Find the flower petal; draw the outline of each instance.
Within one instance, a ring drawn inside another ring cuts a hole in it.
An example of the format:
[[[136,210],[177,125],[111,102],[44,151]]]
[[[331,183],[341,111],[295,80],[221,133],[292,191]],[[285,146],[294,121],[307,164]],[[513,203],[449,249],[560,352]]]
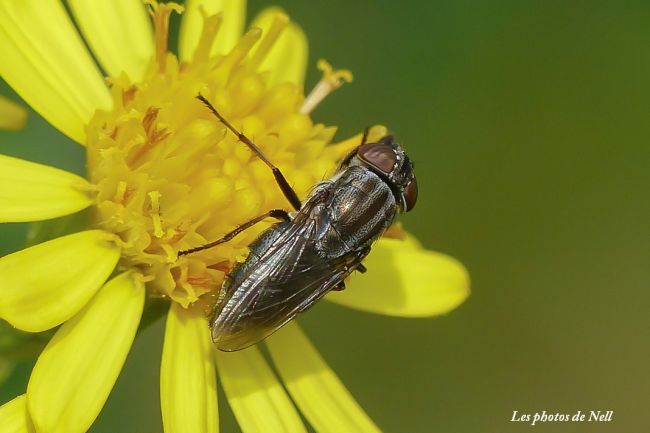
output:
[[[86,40],[104,69],[112,76],[118,76],[125,71],[132,81],[139,82],[142,78],[154,53],[154,46],[150,19],[147,15],[144,4],[141,0],[112,0],[108,2],[95,2],[84,0],[69,0],[68,4]]]
[[[304,415],[318,433],[359,432],[380,432],[378,428],[353,398],[337,376],[329,367],[295,322],[291,322],[266,340],[275,365],[293,399]]]
[[[460,305],[469,295],[470,280],[467,271],[461,263],[449,256],[420,248],[416,242],[382,238],[374,246],[364,263],[368,270],[365,274],[355,273],[346,283],[347,288],[343,291],[330,293],[326,298],[330,301],[364,311],[394,316],[409,317],[424,317],[446,313]]]
[[[223,12],[223,18],[214,43],[210,51],[211,55],[226,53],[232,49],[242,34],[245,22],[246,0],[188,0],[185,4],[185,10],[182,17],[179,40],[179,51],[181,60],[186,61],[192,60],[202,33],[204,16],[212,16]]]
[[[26,396],[23,394],[6,403],[0,407],[0,433],[33,433],[35,432],[28,413],[26,405]]]
[[[222,384],[228,400],[243,433],[278,433],[307,432],[294,406],[259,350],[255,346],[241,351],[229,353],[216,351],[218,369]]]
[[[209,325],[202,311],[186,309],[177,303],[172,303],[167,319],[161,367],[161,382],[160,387],[163,424],[165,433],[199,433],[218,432],[218,412],[214,348],[210,334]]]
[[[107,398],[123,365],[136,333],[144,302],[144,287],[138,274],[124,273],[108,282],[79,314],[64,324],[57,332],[41,354],[35,365],[28,385],[27,396],[28,408],[37,431],[52,433],[80,433],[86,431],[99,413]]]
[[[0,67],[0,75],[21,97],[54,126],[73,139],[81,143],[85,140],[84,126],[97,109],[105,109],[111,107],[111,98],[103,79],[59,0],[0,0],[0,51],[3,57]]]
[[[266,54],[258,69],[269,73],[269,83],[273,85],[285,82],[290,82],[302,86],[305,78],[308,56],[308,44],[306,36],[300,27],[294,23],[289,23],[281,32],[276,41]],[[277,17],[286,14],[278,7],[269,7],[262,11],[252,22],[252,27],[260,27],[266,35]],[[262,43],[258,45],[263,49]]]
[[[0,258],[0,318],[4,319],[17,328],[25,331],[38,332],[57,326],[77,313],[91,298],[111,274],[120,256],[120,250],[110,239],[110,234],[96,229],[77,233],[52,240]]]
[[[0,155],[0,222],[22,222],[43,220],[71,214],[83,209],[91,204],[90,186],[86,180],[74,174],[51,167],[7,156]]]
[[[26,110],[5,97],[0,96],[0,129],[4,129],[15,130],[23,128],[26,122],[27,116]]]

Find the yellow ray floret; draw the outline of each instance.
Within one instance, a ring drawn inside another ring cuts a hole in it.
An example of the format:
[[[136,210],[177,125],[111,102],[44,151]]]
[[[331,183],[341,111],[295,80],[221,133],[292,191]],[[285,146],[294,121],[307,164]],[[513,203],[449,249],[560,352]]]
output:
[[[470,294],[470,279],[465,267],[457,260],[449,256],[422,248],[413,237],[409,236],[404,240],[382,238],[375,244],[365,263],[370,272],[360,275],[353,275],[347,282],[348,291],[330,293],[326,299],[339,304],[369,312],[400,317],[424,317],[447,313],[460,305]]]
[[[102,77],[65,11],[61,2],[50,0],[28,0],[22,1],[0,0],[0,51],[3,57],[0,63],[0,75],[29,105],[57,128],[79,143],[85,143],[84,127],[97,109],[107,109],[111,106],[110,96]]]
[[[219,376],[231,407],[243,432],[288,433],[306,433],[306,430],[294,406],[275,375],[264,359],[260,351],[255,347],[250,347],[238,352],[225,353],[215,350],[217,359]]]
[[[94,197],[94,187],[81,177],[61,170],[11,157],[0,155],[0,222],[16,222],[39,221],[74,213],[91,205]]]
[[[35,433],[27,408],[26,395],[23,394],[6,403],[0,407],[0,419],[2,422],[0,429],[3,433]]]
[[[332,433],[339,432],[375,433],[381,432],[354,399],[336,375],[326,364],[314,347],[296,324],[291,322],[268,339],[267,343],[274,362],[291,396],[316,431]]]
[[[87,431],[105,403],[125,360],[136,333],[144,304],[145,294],[141,278],[137,274],[125,273],[108,282],[78,315],[64,324],[57,332],[40,355],[31,375],[27,391],[29,413],[38,432],[53,433],[82,433]]]
[[[211,339],[208,323],[202,311],[195,308],[185,309],[177,303],[173,303],[167,317],[161,367],[160,392],[164,431],[168,433],[218,433],[218,411],[214,349]]]
[[[83,35],[105,71],[111,76],[118,76],[124,72],[134,79],[139,81],[143,78],[154,50],[150,19],[147,15],[143,2],[128,0],[112,0],[108,2],[93,2],[85,0],[69,0],[68,4]]]
[[[0,317],[19,329],[34,332],[46,330],[63,323],[79,311],[92,297],[113,271],[120,255],[120,250],[114,242],[115,236],[99,230],[89,230],[55,239],[0,258],[0,285],[2,292],[0,299]]]

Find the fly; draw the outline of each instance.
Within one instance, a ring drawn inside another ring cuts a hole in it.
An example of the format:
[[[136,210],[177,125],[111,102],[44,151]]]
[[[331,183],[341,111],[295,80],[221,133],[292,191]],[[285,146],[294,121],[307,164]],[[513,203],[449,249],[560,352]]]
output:
[[[273,209],[243,224],[220,239],[205,245],[178,252],[181,256],[210,248],[233,239],[238,234],[270,216],[280,221],[264,232],[249,246],[250,253],[244,262],[237,265],[225,279],[211,324],[212,338],[219,349],[225,351],[241,350],[264,339],[311,306],[331,290],[344,290],[344,280],[355,270],[366,272],[362,262],[370,251],[372,245],[391,224],[397,213],[410,211],[417,201],[417,185],[412,162],[392,136],[388,135],[373,143],[367,143],[367,129],[360,144],[343,159],[333,177],[317,184],[303,204],[280,170],[268,160],[258,147],[224,118],[204,96],[198,95],[198,99],[233,133],[270,168],[279,187],[295,211],[290,214],[282,209]]]

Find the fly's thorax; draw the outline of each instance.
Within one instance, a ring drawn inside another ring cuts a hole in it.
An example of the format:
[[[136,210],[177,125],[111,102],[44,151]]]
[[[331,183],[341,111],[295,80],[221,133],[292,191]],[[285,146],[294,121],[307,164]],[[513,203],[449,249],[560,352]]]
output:
[[[397,207],[394,196],[389,186],[376,174],[360,166],[352,166],[343,171],[329,187],[331,192],[325,205],[325,210],[319,220],[322,235],[318,240],[318,248],[325,257],[337,257],[349,252],[358,250],[373,243],[392,222],[395,216]]]

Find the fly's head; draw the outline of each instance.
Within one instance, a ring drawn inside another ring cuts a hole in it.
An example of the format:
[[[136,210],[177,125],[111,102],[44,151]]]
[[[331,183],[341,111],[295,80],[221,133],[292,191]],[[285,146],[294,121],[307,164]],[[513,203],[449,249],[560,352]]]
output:
[[[362,144],[343,161],[342,166],[363,166],[380,176],[390,187],[396,198],[401,211],[406,212],[410,211],[416,204],[418,192],[413,163],[403,149],[394,139],[392,135],[387,135],[377,142]]]

